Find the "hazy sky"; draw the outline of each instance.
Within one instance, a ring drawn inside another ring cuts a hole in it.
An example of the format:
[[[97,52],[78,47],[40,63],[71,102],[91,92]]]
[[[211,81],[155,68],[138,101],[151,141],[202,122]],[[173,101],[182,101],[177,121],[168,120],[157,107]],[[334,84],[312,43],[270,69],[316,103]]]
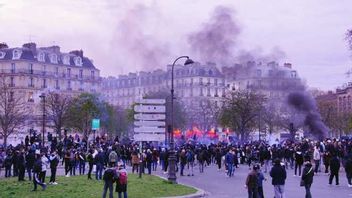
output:
[[[348,52],[344,36],[346,30],[352,27],[352,0],[330,0],[219,0],[124,0],[49,0],[0,0],[0,41],[8,43],[10,47],[19,46],[28,41],[36,42],[39,46],[60,45],[63,52],[75,49],[83,49],[86,56],[94,60],[94,64],[101,70],[101,75],[106,76],[138,71],[142,69],[163,68],[179,55],[189,54],[191,57],[193,53],[187,41],[188,36],[202,27],[210,18],[215,8],[221,6],[231,8],[234,19],[241,29],[236,48],[248,50],[259,51],[263,53],[269,52],[274,48],[279,48],[287,54],[280,62],[291,62],[301,77],[305,79],[309,86],[324,89],[333,89],[350,80],[344,73],[352,67],[352,52]],[[149,59],[151,64],[142,65],[141,60]]]

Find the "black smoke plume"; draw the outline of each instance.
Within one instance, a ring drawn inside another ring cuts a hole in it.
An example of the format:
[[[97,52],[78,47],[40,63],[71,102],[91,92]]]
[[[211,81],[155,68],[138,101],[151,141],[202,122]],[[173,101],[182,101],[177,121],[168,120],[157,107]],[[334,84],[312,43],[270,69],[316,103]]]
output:
[[[288,104],[289,104],[304,115],[305,117],[304,121],[304,125],[308,127],[309,131],[312,135],[320,140],[322,140],[327,137],[328,132],[329,130],[327,126],[323,123],[321,116],[319,112],[315,101],[312,96],[304,92],[293,92],[288,95]]]

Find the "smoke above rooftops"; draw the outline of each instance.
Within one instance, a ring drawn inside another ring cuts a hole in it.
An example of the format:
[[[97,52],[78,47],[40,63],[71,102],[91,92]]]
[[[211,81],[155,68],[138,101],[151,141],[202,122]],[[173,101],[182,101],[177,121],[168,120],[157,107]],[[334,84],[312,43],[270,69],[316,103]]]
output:
[[[117,64],[122,64],[126,67],[131,68],[137,68],[137,70],[149,70],[161,68],[165,69],[165,65],[169,64],[179,55],[188,55],[196,61],[203,63],[208,62],[216,63],[218,67],[226,66],[230,66],[236,63],[245,63],[248,61],[261,61],[265,62],[274,61],[279,61],[286,57],[286,53],[279,47],[275,47],[268,53],[260,47],[248,50],[241,39],[242,27],[241,23],[236,17],[236,8],[229,6],[217,6],[211,12],[210,16],[197,26],[193,26],[179,31],[173,27],[172,20],[155,4],[148,5],[142,4],[139,4],[126,8],[121,18],[117,18],[110,48],[115,52],[116,56],[113,58]],[[112,13],[116,15],[122,13]]]

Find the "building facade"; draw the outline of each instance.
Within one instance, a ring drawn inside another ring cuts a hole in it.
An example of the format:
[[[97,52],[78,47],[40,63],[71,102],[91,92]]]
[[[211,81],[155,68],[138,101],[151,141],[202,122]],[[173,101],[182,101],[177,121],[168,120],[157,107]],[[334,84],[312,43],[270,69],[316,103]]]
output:
[[[40,125],[38,120],[39,114],[39,109],[41,98],[38,96],[50,92],[55,92],[61,94],[67,94],[73,96],[78,95],[83,92],[95,93],[99,89],[101,80],[100,77],[100,71],[95,67],[90,59],[84,56],[82,50],[77,50],[67,53],[61,52],[59,46],[41,47],[37,48],[36,43],[27,43],[20,47],[10,48],[4,43],[0,43],[0,75],[6,82],[16,93],[20,93],[27,104],[31,107],[33,114],[31,121],[26,128],[32,128],[41,131]]]

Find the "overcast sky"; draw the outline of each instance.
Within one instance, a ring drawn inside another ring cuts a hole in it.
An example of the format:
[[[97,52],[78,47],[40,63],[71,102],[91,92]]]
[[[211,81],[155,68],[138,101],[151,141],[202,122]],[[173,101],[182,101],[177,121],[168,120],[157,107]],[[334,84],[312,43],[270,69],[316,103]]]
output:
[[[279,48],[287,54],[280,62],[291,62],[301,77],[305,79],[309,86],[319,88],[324,90],[333,89],[351,80],[345,74],[352,66],[352,58],[344,40],[346,30],[352,28],[352,0],[330,0],[226,0],[124,0],[57,0],[0,0],[0,40],[7,43],[10,47],[21,46],[24,42],[35,41],[39,46],[60,45],[63,52],[75,49],[83,49],[86,56],[94,60],[94,64],[100,69],[102,76],[115,75],[138,71],[142,69],[163,68],[174,60],[177,56],[186,54],[192,56],[193,53],[187,41],[188,36],[202,27],[210,18],[216,7],[221,6],[231,8],[234,19],[241,29],[238,39],[238,48],[257,51],[268,52],[274,48]],[[155,66],[143,65],[141,61],[146,57],[154,57],[149,60]],[[148,51],[147,55],[142,53]]]

